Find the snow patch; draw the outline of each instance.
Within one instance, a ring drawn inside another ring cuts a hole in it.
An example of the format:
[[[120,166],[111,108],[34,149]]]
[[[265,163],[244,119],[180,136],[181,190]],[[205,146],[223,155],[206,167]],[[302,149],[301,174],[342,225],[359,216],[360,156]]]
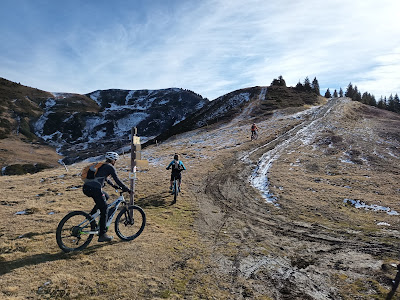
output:
[[[100,91],[96,91],[90,95],[90,98],[95,101],[98,105],[99,106],[101,107],[101,103],[99,99],[100,95]]]
[[[376,224],[379,226],[392,226],[388,223],[384,222],[380,222]]]
[[[350,204],[356,208],[363,208],[366,210],[381,211],[385,212],[389,215],[398,215],[400,214],[396,211],[391,209],[391,208],[373,204],[374,205],[367,205],[366,203],[359,200],[355,200],[346,198],[343,202],[345,204],[349,203]]]

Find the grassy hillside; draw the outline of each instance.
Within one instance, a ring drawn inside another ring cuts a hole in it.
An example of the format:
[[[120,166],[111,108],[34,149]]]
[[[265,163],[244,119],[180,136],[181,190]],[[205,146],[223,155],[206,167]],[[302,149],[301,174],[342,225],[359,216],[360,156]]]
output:
[[[62,158],[56,153],[55,149],[41,142],[33,132],[32,126],[32,122],[38,119],[43,113],[43,109],[46,103],[49,98],[56,98],[56,103],[53,113],[49,114],[48,118],[52,128],[50,131],[59,128],[61,125],[59,121],[61,116],[79,113],[73,117],[78,120],[79,114],[97,113],[99,109],[98,105],[92,100],[86,96],[74,94],[64,94],[56,97],[50,93],[26,86],[0,78],[0,166],[3,170],[3,173],[8,175],[17,174],[32,173],[37,172],[43,169],[53,167],[58,165],[57,161]],[[71,127],[69,131],[73,132],[75,128]],[[79,125],[79,119],[74,125]]]
[[[358,208],[345,199],[364,201],[368,205],[379,205],[400,213],[397,185],[399,178],[400,119],[396,115],[346,100],[339,100],[302,112],[306,107],[300,107],[294,115],[292,109],[283,109],[258,121],[260,132],[258,140],[251,142],[249,131],[252,117],[240,114],[230,122],[181,134],[161,144],[144,148],[142,156],[150,161],[150,169],[138,171],[135,200],[146,212],[148,222],[142,235],[132,242],[115,241],[108,243],[92,242],[86,250],[75,254],[63,254],[55,243],[56,225],[66,213],[72,210],[90,210],[94,202],[82,194],[79,173],[83,164],[72,165],[67,171],[62,167],[31,175],[0,177],[0,191],[3,196],[0,213],[0,296],[5,299],[287,299],[385,299],[396,272],[400,226],[398,217],[383,210]],[[176,204],[172,204],[172,197],[168,192],[169,172],[164,169],[177,152],[187,168],[183,176],[182,192]],[[275,203],[266,200],[261,191],[250,185],[250,179],[268,157],[272,158],[268,174],[269,190],[276,199]],[[128,182],[130,158],[126,155],[116,165],[121,178]]]
[[[258,86],[254,87],[237,90],[220,97],[210,102],[201,109],[174,126],[146,144],[147,145],[153,144],[155,140],[162,141],[174,135],[181,133],[186,132],[198,127],[211,125],[215,123],[224,122],[228,122],[244,112],[250,117],[261,120],[270,115],[277,109],[302,107],[305,105],[313,105],[321,102],[321,97],[312,92],[302,92],[298,91],[294,88],[281,86],[275,86],[263,87]],[[248,94],[249,100],[237,105],[233,104],[238,95]],[[223,112],[216,114],[219,111]],[[215,117],[209,117],[215,115]]]
[[[32,88],[0,78],[0,139],[6,138],[19,133],[23,135],[30,140],[35,138],[32,132],[31,132],[29,124],[31,119],[39,116],[43,113],[40,107],[40,103],[52,96],[52,94]]]
[[[40,143],[32,131],[30,124],[32,120],[39,117],[43,112],[41,106],[48,98],[53,96],[50,93],[26,86],[0,78],[0,168],[8,167],[8,170],[2,172],[8,174],[20,174],[30,172],[35,172],[44,168],[57,166],[57,162],[60,158],[56,153],[54,149]]]

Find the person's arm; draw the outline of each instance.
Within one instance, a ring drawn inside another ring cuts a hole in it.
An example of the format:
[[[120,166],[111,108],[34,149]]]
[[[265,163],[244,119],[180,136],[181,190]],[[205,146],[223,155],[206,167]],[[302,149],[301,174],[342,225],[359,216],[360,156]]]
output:
[[[167,167],[166,169],[169,170],[171,166],[173,163],[173,161],[171,161]]]
[[[106,183],[113,187],[115,189],[119,188],[119,186],[115,185],[114,184],[110,179],[106,178]]]
[[[186,170],[186,168],[181,160],[180,162],[181,166],[182,164],[183,170]]]
[[[112,171],[110,175],[111,175],[117,185],[125,192],[129,191],[130,190],[118,177],[116,173],[115,167],[111,166],[112,167]]]

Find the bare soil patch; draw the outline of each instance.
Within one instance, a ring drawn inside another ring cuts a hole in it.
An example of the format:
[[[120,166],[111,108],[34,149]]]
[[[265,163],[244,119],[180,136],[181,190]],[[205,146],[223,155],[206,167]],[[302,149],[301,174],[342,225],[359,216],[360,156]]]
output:
[[[385,299],[396,272],[399,243],[399,216],[371,208],[380,206],[400,213],[399,196],[399,139],[400,117],[341,98],[304,114],[282,109],[259,121],[259,140],[251,142],[249,129],[252,121],[242,114],[228,124],[211,126],[174,137],[159,145],[146,148],[142,156],[150,161],[150,169],[139,171],[135,200],[145,210],[148,222],[142,236],[131,242],[98,243],[94,240],[85,251],[74,254],[63,254],[55,243],[55,229],[60,219],[70,210],[89,210],[94,203],[82,194],[79,176],[82,164],[71,165],[67,173],[63,167],[31,175],[0,177],[1,206],[0,217],[0,295],[6,299],[265,299]],[[188,170],[183,175],[182,193],[172,206],[172,197],[168,192],[169,172],[165,170],[174,153],[179,153]],[[251,185],[250,179],[268,153],[274,156],[268,172],[269,191],[277,200],[273,203],[267,202],[262,192]],[[129,157],[124,157],[117,165],[121,178],[128,179]],[[363,202],[370,209],[358,208],[345,199]],[[20,210],[28,213],[16,216]]]

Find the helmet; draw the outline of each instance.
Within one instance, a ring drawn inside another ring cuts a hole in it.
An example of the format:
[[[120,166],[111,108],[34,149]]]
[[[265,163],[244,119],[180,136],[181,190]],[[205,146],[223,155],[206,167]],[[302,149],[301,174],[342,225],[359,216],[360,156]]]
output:
[[[107,152],[105,156],[106,159],[114,160],[118,160],[119,156],[116,152]]]
[[[174,160],[178,160],[179,158],[178,154],[175,154],[174,156]]]

